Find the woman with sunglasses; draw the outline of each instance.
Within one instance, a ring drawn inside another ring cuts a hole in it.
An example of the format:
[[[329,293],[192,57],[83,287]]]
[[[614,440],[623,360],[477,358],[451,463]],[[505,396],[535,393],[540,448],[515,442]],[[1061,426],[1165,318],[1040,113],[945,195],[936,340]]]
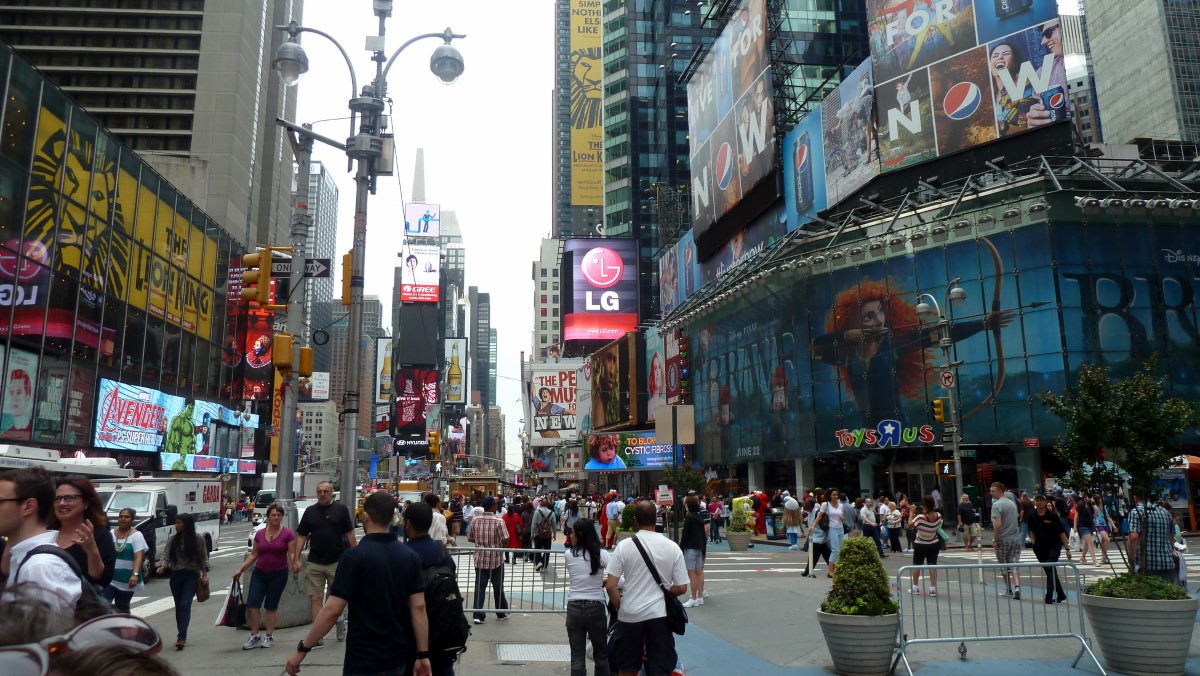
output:
[[[273,634],[277,624],[279,602],[286,587],[289,571],[293,563],[299,565],[296,537],[292,530],[282,525],[285,510],[281,504],[275,503],[267,508],[267,527],[255,534],[252,552],[232,576],[232,580],[238,581],[244,571],[253,566],[253,571],[247,594],[247,618],[251,633],[243,645],[245,651],[256,647],[269,648],[273,647]],[[265,637],[259,637],[259,608],[265,603],[266,608]]]
[[[177,650],[183,650],[186,645],[187,635],[191,617],[191,607],[200,581],[207,582],[208,569],[208,554],[205,541],[197,535],[193,516],[189,514],[179,514],[174,524],[176,532],[171,537],[166,546],[165,564],[156,570],[161,575],[170,570],[169,583],[175,605],[175,613],[177,628],[177,639],[175,646]]]
[[[148,546],[142,533],[132,527],[136,513],[133,508],[126,507],[119,512],[117,528],[111,532],[115,543],[116,557],[113,578],[109,585],[104,588],[104,598],[113,603],[118,613],[129,613],[131,600],[136,592],[144,588],[140,575],[143,562]]]
[[[144,619],[128,615],[105,615],[77,625],[71,612],[59,612],[29,596],[22,595],[0,605],[0,674],[7,676],[98,676],[178,676],[178,672],[157,655],[162,646],[160,636]]]
[[[54,504],[46,528],[58,531],[57,545],[74,558],[91,583],[106,588],[113,578],[116,555],[115,547],[103,505],[94,487],[87,478],[76,475],[58,479]]]

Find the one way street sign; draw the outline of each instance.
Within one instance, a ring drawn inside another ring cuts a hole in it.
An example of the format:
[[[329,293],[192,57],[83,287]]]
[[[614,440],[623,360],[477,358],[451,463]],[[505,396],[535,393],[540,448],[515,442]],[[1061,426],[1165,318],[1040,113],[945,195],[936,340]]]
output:
[[[318,259],[307,259],[305,269],[305,278],[327,278],[331,276],[331,259],[325,258]],[[291,271],[291,260],[274,260],[272,263],[272,276],[279,276],[290,275]]]

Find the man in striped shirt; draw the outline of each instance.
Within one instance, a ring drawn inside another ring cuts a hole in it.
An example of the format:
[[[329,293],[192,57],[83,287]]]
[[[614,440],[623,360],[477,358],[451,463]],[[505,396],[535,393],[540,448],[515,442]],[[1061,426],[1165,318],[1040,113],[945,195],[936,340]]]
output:
[[[473,623],[484,624],[486,614],[478,611],[482,608],[489,581],[492,585],[496,609],[508,609],[508,603],[503,590],[504,567],[503,562],[503,549],[507,546],[508,532],[503,520],[495,515],[495,497],[487,496],[482,503],[483,513],[473,517],[472,524],[468,534],[469,541],[475,544],[477,548],[473,553],[474,568],[476,568],[474,601]],[[497,613],[497,618],[502,621],[510,616],[506,613]]]

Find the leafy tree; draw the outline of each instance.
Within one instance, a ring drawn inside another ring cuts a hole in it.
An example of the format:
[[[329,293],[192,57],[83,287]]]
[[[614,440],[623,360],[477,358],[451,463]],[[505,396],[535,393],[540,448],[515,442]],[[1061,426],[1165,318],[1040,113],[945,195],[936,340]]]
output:
[[[1067,431],[1059,438],[1055,454],[1070,468],[1059,482],[1078,492],[1093,492],[1099,489],[1116,498],[1125,477],[1134,495],[1152,501],[1158,470],[1166,466],[1180,453],[1177,440],[1184,431],[1200,423],[1200,406],[1166,395],[1162,379],[1154,376],[1158,356],[1153,355],[1133,375],[1113,380],[1107,367],[1087,364],[1080,367],[1078,382],[1074,390],[1065,394],[1044,393],[1039,397],[1047,410],[1064,421]],[[1144,532],[1139,540],[1145,546],[1146,538]]]
[[[662,483],[674,488],[677,496],[685,496],[689,490],[701,494],[707,486],[707,482],[702,471],[692,467],[681,466],[676,468],[667,468],[662,471]]]

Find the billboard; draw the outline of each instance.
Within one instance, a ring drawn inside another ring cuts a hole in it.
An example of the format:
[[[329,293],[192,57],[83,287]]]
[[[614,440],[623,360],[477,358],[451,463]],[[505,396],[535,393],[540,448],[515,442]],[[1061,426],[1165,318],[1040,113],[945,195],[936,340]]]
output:
[[[592,430],[592,389],[593,385],[591,359],[585,359],[583,363],[576,371],[576,388],[577,434],[589,434]]]
[[[645,346],[643,371],[646,375],[646,383],[647,397],[645,418],[648,423],[654,421],[656,407],[667,404],[667,385],[666,368],[667,356],[664,337],[657,328],[648,328],[645,333]]]
[[[440,237],[441,214],[440,205],[423,203],[407,203],[404,207],[404,236],[427,237],[435,238]]]
[[[329,399],[330,395],[330,372],[314,372],[311,377],[299,377],[300,391],[299,399],[303,401],[324,401]]]
[[[577,440],[577,371],[583,360],[562,359],[557,363],[530,363],[529,398],[533,424],[529,442],[531,446],[554,446],[563,441]]]
[[[831,205],[837,204],[851,195],[879,173],[875,143],[874,114],[874,93],[870,61],[864,61],[832,92],[821,102],[822,145],[827,199]]]
[[[273,314],[254,310],[247,314],[244,351],[243,384],[242,399],[256,401],[269,398],[273,374]]]
[[[790,232],[800,228],[828,206],[822,130],[822,107],[815,107],[785,136],[783,149],[784,191],[786,211],[786,230]]]
[[[617,426],[636,424],[644,402],[639,379],[641,363],[641,345],[639,334],[631,332],[621,338],[606,345],[589,358],[593,375],[591,403],[592,429],[600,431]]]
[[[612,340],[635,328],[638,321],[638,260],[637,241],[632,239],[575,239],[565,241],[563,252],[563,265],[572,272],[564,276],[569,288],[564,288],[563,319],[563,340]]]
[[[464,338],[450,338],[445,340],[446,369],[444,399],[445,404],[467,404],[469,400],[469,394],[470,386],[468,340]]]
[[[101,378],[95,433],[95,445],[100,448],[125,449],[152,452],[161,450],[166,439],[168,419],[182,409],[182,399],[156,390]]]
[[[393,341],[391,337],[377,339],[375,355],[376,359],[375,371],[378,375],[375,381],[375,387],[374,404],[387,404],[391,399],[393,391],[393,376],[394,369],[392,355]]]
[[[160,457],[160,469],[164,471],[183,472],[195,472],[218,473],[223,472],[227,466],[224,459],[218,456],[202,455],[185,455],[169,452],[161,452]],[[255,461],[245,461],[248,465],[253,465]],[[255,471],[251,468],[250,472]]]
[[[393,368],[403,365],[425,365],[436,364],[438,360],[440,317],[440,306],[430,303],[403,304],[399,309],[398,314],[400,325],[395,343],[392,348],[393,352]]]
[[[424,444],[426,432],[426,414],[428,409],[438,404],[438,371],[431,367],[404,367],[396,371],[394,405],[395,414],[391,416],[395,431],[392,436],[408,439],[420,438]]]
[[[438,246],[410,244],[406,242],[401,253],[402,259],[400,301],[407,303],[437,303],[439,299],[440,281],[440,250]]]
[[[765,178],[771,175],[775,151],[775,135],[767,41],[765,0],[742,0],[729,22],[717,38],[687,86],[690,164],[693,197],[692,222],[697,239],[703,238],[711,225],[729,211]]]
[[[587,444],[588,458],[583,470],[592,471],[630,471],[669,468],[675,464],[672,445],[658,443],[654,430],[587,435]]]
[[[37,380],[39,372],[39,358],[37,354],[14,348],[6,349],[0,345],[0,361],[7,355],[7,365],[5,373],[2,414],[0,412],[0,439],[30,440],[34,427],[34,395],[37,390]]]
[[[598,206],[603,204],[603,130],[602,109],[603,101],[602,78],[602,5],[595,0],[570,0],[569,33],[570,98],[571,206]]]

